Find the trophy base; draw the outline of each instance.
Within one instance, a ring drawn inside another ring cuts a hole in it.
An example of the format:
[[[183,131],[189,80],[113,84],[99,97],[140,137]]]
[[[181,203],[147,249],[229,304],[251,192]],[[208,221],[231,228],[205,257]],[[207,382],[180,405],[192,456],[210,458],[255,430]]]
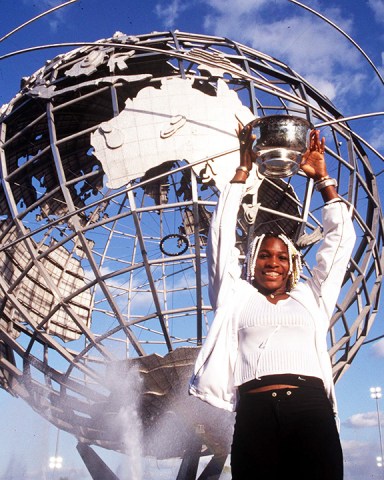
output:
[[[258,165],[259,172],[263,175],[270,178],[281,178],[293,176],[297,173],[300,167],[301,159],[301,153],[296,151],[290,150],[283,148],[277,148],[275,149],[265,150],[257,152],[256,162]]]

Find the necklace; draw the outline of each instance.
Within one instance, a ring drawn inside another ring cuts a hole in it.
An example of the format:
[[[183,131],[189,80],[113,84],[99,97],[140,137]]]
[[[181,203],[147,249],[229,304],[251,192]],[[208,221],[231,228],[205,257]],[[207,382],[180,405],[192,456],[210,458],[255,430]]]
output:
[[[273,299],[278,296],[288,295],[289,297],[290,293],[289,291],[281,292],[269,293],[271,294],[264,293],[258,289],[255,285],[253,285],[256,290],[257,291],[262,294],[266,297]]]
[[[268,295],[269,297],[273,299],[278,296],[287,295],[289,295],[289,292],[283,292],[281,293],[272,293]]]

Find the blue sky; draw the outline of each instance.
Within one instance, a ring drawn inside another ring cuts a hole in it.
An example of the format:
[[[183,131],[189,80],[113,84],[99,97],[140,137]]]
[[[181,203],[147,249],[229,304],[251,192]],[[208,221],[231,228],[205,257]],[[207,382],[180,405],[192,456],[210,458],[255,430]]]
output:
[[[337,107],[347,116],[384,110],[384,87],[367,61],[342,34],[314,15],[288,0],[198,0],[194,1],[168,0],[144,0],[132,2],[125,0],[79,0],[31,24],[0,43],[0,56],[32,46],[72,42],[91,41],[112,36],[117,30],[131,35],[174,29],[190,32],[225,36],[273,56],[288,64],[330,98]],[[362,347],[352,365],[336,386],[342,425],[341,432],[346,462],[346,479],[380,478],[375,458],[380,453],[376,406],[369,393],[370,386],[384,386],[384,340],[368,343]],[[44,478],[41,468],[47,466],[49,456],[55,453],[57,430],[35,414],[29,406],[1,390],[0,420],[3,427],[0,446],[0,479],[20,478],[27,479]],[[384,76],[384,0],[352,0],[318,1],[306,0],[305,4],[328,18],[349,34],[360,46]],[[10,100],[18,91],[21,77],[30,75],[58,53],[72,48],[47,49],[10,57],[0,61],[0,106]],[[51,0],[0,0],[0,37],[47,9],[62,2]],[[64,474],[73,479],[90,478],[75,448],[76,440],[62,432],[59,439],[60,454],[64,457]],[[378,150],[384,151],[384,117],[379,116],[354,122],[353,127]],[[175,478],[175,466],[161,465],[155,464],[150,467],[154,478]],[[373,339],[384,334],[384,323],[380,311],[368,339]],[[115,469],[123,462],[120,456],[108,453],[108,460]],[[54,478],[48,471],[46,478]]]

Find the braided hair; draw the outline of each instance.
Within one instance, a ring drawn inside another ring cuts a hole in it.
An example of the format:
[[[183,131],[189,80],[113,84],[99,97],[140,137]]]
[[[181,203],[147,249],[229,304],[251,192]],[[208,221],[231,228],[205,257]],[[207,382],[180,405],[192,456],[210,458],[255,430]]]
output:
[[[259,251],[263,241],[266,238],[273,237],[278,238],[287,246],[289,259],[289,267],[287,287],[287,291],[291,291],[298,283],[302,269],[301,255],[292,242],[286,235],[282,234],[275,235],[266,233],[255,237],[251,244],[247,254],[245,262],[246,270],[246,279],[249,283],[253,283],[256,263]]]

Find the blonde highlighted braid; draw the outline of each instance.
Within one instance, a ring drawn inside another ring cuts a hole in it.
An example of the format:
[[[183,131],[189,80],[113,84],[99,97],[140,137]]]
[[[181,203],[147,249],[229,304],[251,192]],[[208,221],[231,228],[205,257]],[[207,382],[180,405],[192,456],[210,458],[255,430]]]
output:
[[[275,234],[262,234],[262,235],[255,237],[251,244],[246,257],[246,279],[249,283],[253,283],[254,277],[254,273],[257,259],[260,248],[264,239],[270,237],[278,238],[287,246],[289,259],[289,267],[287,287],[287,291],[291,291],[298,283],[302,269],[301,255],[289,238],[283,234],[273,235]]]

